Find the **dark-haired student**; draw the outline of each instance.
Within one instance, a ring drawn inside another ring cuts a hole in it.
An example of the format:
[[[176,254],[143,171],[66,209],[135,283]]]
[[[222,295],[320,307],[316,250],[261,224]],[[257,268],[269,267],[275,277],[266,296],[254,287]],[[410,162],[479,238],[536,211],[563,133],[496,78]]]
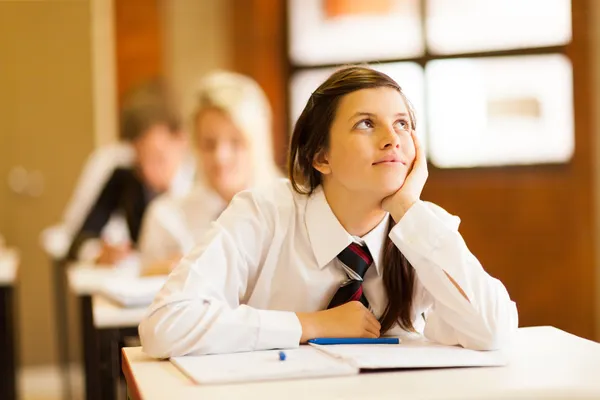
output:
[[[290,146],[289,163],[290,179],[239,193],[211,229],[173,271],[139,327],[144,352],[158,358],[191,354],[221,353],[295,347],[314,337],[377,337],[384,335],[424,334],[429,339],[444,344],[486,350],[504,347],[518,327],[517,309],[502,283],[488,274],[467,247],[458,230],[460,220],[438,206],[420,199],[428,174],[423,150],[417,139],[415,114],[399,85],[386,75],[362,66],[338,70],[313,92],[296,124]]]
[[[113,265],[129,256],[136,247],[140,233],[143,217],[150,202],[158,195],[168,192],[176,196],[182,196],[188,193],[193,185],[196,167],[194,159],[190,152],[187,138],[182,129],[179,117],[171,105],[166,92],[162,86],[152,84],[141,87],[131,93],[125,102],[121,114],[120,136],[123,141],[131,143],[135,154],[133,166],[129,168],[116,168],[105,184],[98,197],[73,240],[68,253],[68,259],[91,261],[104,265]],[[112,215],[121,215],[127,224],[128,237],[110,241],[103,239],[102,232]]]

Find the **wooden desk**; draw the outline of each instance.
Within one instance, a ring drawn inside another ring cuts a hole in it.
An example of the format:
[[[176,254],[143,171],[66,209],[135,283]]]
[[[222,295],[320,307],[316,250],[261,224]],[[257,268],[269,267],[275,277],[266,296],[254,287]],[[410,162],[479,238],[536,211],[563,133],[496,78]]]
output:
[[[510,351],[511,361],[507,367],[475,368],[460,368],[374,372],[347,377],[208,386],[195,385],[168,361],[156,361],[145,355],[139,347],[123,349],[123,370],[128,387],[128,394],[133,400],[212,398],[268,399],[272,398],[299,399],[414,399],[489,399],[572,399],[600,398],[600,344],[576,337],[552,327],[521,328]]]
[[[70,288],[78,298],[83,345],[83,351],[86,399],[118,399],[118,384],[120,376],[120,351],[126,337],[138,336],[137,328],[145,312],[145,308],[122,308],[97,295],[105,281],[117,277],[126,277],[137,276],[138,272],[136,268],[125,268],[113,269],[94,267],[83,265],[73,265],[68,270],[68,280]]]
[[[16,371],[16,344],[14,331],[16,320],[15,316],[14,289],[14,285],[17,276],[18,262],[18,257],[15,251],[0,250],[0,399],[13,400],[17,398]]]

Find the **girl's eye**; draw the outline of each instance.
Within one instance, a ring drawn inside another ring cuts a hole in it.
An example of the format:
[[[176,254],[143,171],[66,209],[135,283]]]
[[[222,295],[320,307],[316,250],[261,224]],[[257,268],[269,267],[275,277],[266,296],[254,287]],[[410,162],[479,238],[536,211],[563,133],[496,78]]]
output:
[[[359,121],[355,126],[355,129],[363,130],[364,129],[369,129],[373,128],[373,124],[371,120],[369,119]]]
[[[408,121],[404,120],[399,120],[395,122],[395,127],[401,130],[405,130],[406,131],[410,130],[410,125]]]

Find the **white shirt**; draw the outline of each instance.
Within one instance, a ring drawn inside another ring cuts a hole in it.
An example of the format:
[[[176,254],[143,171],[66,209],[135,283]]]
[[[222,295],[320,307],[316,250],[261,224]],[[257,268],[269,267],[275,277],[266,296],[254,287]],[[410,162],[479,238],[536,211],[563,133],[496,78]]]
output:
[[[164,261],[176,256],[188,253],[200,239],[211,227],[211,223],[217,219],[222,211],[226,208],[227,204],[221,197],[204,185],[197,185],[185,196],[179,197],[168,194],[160,196],[151,203],[145,214],[140,235],[139,248],[142,264],[142,268],[156,262]]]
[[[344,229],[331,210],[320,187],[310,197],[295,193],[288,180],[279,180],[272,186],[239,193],[193,251],[184,258],[171,274],[151,306],[139,329],[144,351],[152,356],[160,358],[190,354],[204,354],[298,347],[301,336],[301,326],[295,312],[312,312],[324,310],[346,276],[335,257],[354,240]],[[472,349],[494,349],[504,346],[518,326],[517,309],[501,282],[489,276],[468,249],[457,229],[460,221],[436,205],[418,200],[391,231],[390,238],[415,268],[416,277],[412,317],[414,328],[430,339],[448,345],[458,344]],[[387,303],[382,277],[382,249],[387,231],[387,217],[363,238],[375,261],[364,277],[364,292],[375,316],[380,319]],[[468,302],[446,276],[446,271],[468,296]],[[397,325],[387,335],[401,336],[405,333]],[[427,314],[427,321],[423,321],[422,313]]]

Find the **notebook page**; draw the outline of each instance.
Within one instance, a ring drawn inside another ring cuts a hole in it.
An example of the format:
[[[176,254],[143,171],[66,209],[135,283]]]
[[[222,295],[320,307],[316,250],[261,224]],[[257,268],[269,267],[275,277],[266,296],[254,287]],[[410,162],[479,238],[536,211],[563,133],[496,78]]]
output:
[[[330,356],[309,346],[302,346],[297,349],[285,350],[286,358],[283,362],[279,360],[279,350],[273,350],[215,355],[177,357],[171,358],[171,362],[179,368],[188,377],[198,384],[218,384],[274,380],[283,379],[312,378],[351,375],[358,373],[358,369],[343,361]]]
[[[325,353],[337,358],[346,360],[361,369],[423,368],[460,367],[493,366],[502,366],[508,364],[508,358],[505,352],[499,351],[475,351],[456,346],[446,346],[430,342],[419,341],[410,343],[406,341],[397,345],[376,344],[370,345],[312,345]]]

